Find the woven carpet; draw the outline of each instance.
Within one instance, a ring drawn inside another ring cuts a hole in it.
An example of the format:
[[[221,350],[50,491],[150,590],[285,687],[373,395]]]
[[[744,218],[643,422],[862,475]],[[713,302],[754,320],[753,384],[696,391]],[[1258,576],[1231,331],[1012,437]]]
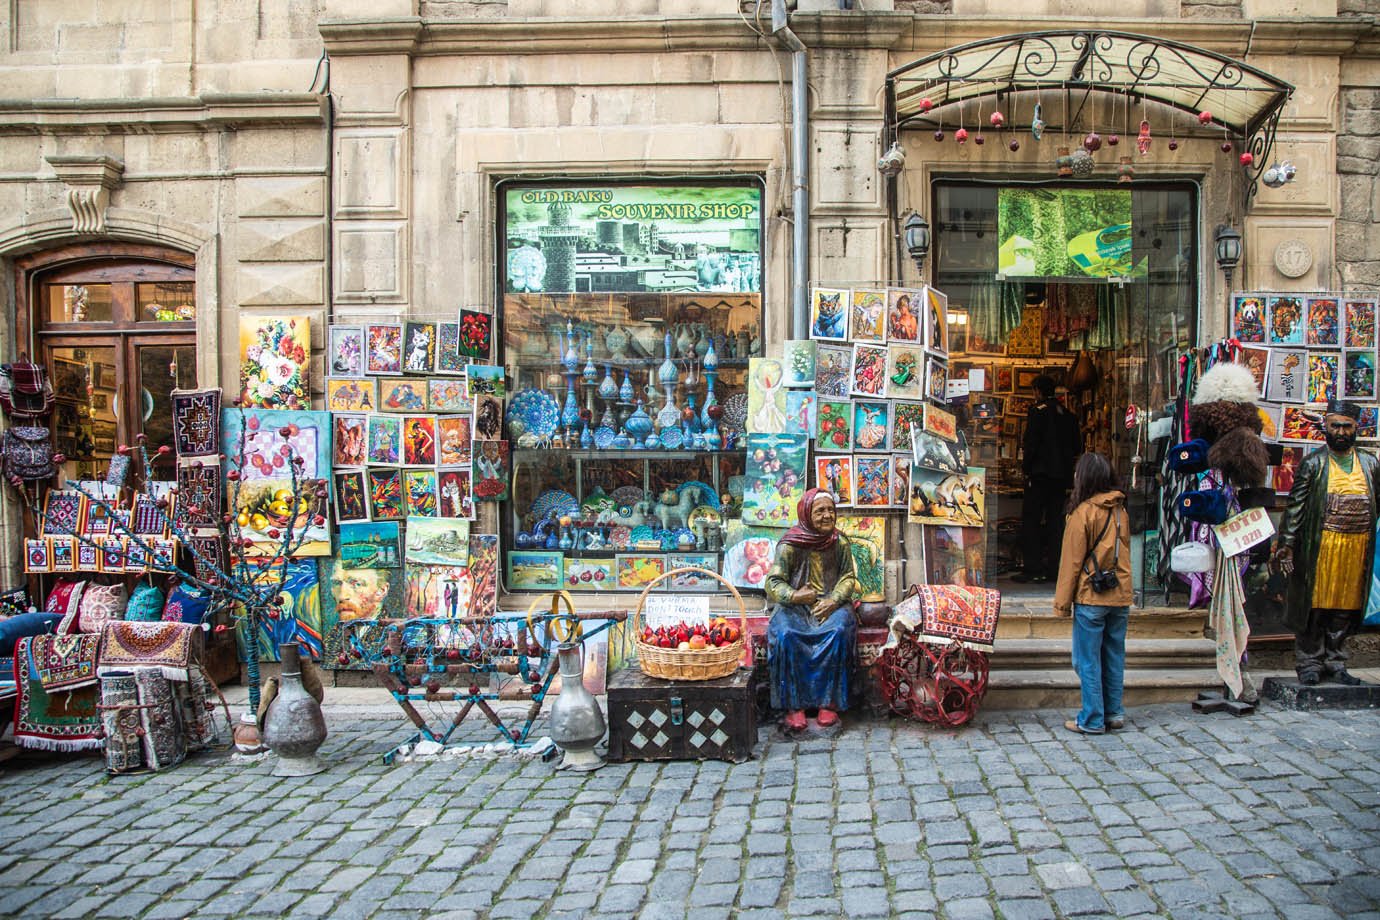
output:
[[[955,639],[973,650],[992,651],[1001,603],[1000,592],[990,589],[948,585],[918,585],[913,590],[917,593],[896,604],[889,627],[891,632],[886,646],[891,648],[904,633],[918,632],[921,642],[947,644]]]
[[[20,640],[16,650],[14,674],[19,694],[15,711],[14,742],[21,747],[57,751],[72,751],[102,748],[102,741],[97,735],[100,725],[97,707],[98,689],[94,684],[71,690],[62,690],[49,694],[35,674],[31,652],[32,637]]]
[[[75,689],[97,683],[96,667],[100,638],[98,633],[65,635],[41,635],[34,638],[30,645],[31,672],[48,692]]]
[[[101,638],[99,673],[103,675],[113,672],[155,668],[170,680],[188,681],[188,670],[194,659],[201,634],[200,626],[168,621],[110,621],[105,624]]]

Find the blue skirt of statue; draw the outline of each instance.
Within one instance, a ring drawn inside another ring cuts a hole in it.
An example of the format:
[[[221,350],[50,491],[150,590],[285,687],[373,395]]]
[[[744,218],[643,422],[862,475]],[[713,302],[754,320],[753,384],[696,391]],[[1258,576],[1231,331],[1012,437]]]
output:
[[[771,685],[771,703],[773,708],[791,711],[821,707],[841,711],[847,708],[850,668],[854,659],[856,627],[850,607],[840,607],[822,623],[817,623],[805,605],[777,605],[767,629],[768,657]]]

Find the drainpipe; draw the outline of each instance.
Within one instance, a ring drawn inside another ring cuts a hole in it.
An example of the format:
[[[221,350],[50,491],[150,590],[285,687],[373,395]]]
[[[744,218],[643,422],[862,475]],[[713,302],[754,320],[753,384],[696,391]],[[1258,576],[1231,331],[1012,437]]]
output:
[[[809,253],[808,128],[807,48],[789,27],[786,0],[772,0],[772,34],[792,55],[792,173],[793,205],[791,324],[791,338],[804,339],[808,337],[808,257]]]

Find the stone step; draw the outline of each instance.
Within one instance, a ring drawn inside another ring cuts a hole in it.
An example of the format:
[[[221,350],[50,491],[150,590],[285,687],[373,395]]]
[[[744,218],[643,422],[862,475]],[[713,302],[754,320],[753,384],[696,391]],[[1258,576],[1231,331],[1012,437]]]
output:
[[[1213,667],[1215,660],[1215,644],[1210,640],[1203,638],[1192,639],[1128,638],[1126,645],[1127,669],[1175,669]],[[1071,639],[1066,636],[1062,638],[1017,639],[998,638],[989,659],[993,668],[1007,670],[1025,669],[1044,670],[1068,667],[1071,659]]]
[[[1000,710],[1050,708],[1078,708],[1080,701],[1080,685],[1077,675],[1071,668],[1053,669],[1024,669],[1014,670],[994,668],[990,673],[988,690],[982,704],[983,709]],[[1182,702],[1187,708],[1201,691],[1221,690],[1221,680],[1215,668],[1128,668],[1124,677],[1124,705],[1129,707],[1163,703]]]
[[[1132,608],[1128,624],[1128,638],[1161,639],[1190,639],[1203,637],[1207,611],[1176,608]],[[1051,610],[1045,612],[1033,611],[1022,608],[1010,610],[1004,607],[998,622],[997,642],[1014,639],[1033,639],[1068,638],[1071,634],[1072,618],[1055,616]]]

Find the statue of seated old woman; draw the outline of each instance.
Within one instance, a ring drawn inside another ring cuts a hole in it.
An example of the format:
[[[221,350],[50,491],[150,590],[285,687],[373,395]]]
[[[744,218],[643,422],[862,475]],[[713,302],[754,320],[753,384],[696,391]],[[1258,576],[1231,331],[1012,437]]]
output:
[[[836,529],[837,513],[833,495],[822,489],[810,489],[798,503],[798,524],[790,528],[778,543],[774,563],[765,580],[766,595],[776,605],[767,632],[772,707],[786,712],[784,726],[793,733],[807,729],[807,710],[816,710],[816,722],[822,729],[836,725],[848,702],[850,669],[854,658],[856,635],[854,603],[860,592],[853,554],[847,537]]]

